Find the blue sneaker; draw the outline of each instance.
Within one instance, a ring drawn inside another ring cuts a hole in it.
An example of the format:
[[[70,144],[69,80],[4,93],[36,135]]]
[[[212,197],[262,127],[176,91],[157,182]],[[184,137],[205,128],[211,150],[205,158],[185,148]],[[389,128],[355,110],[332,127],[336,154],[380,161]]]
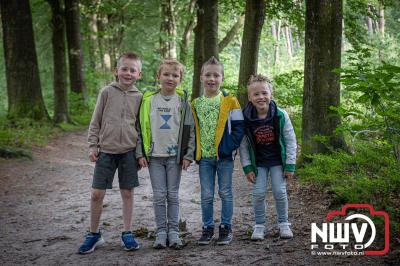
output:
[[[136,241],[132,232],[130,231],[124,231],[126,232],[122,232],[121,241],[121,245],[126,251],[137,250],[141,247],[140,246]]]
[[[80,246],[79,250],[79,254],[87,254],[93,252],[97,245],[98,246],[99,246],[105,243],[105,242],[100,232],[96,233],[88,232],[85,238],[85,239],[84,243]]]

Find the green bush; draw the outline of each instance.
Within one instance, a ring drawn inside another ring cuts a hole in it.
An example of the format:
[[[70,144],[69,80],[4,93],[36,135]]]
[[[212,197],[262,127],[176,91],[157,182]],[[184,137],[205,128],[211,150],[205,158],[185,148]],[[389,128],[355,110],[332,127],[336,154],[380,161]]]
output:
[[[16,121],[11,121],[6,119],[3,116],[0,120],[0,149],[13,149],[17,148],[30,150],[33,146],[38,145],[43,145],[47,143],[48,139],[53,137],[57,135],[60,131],[59,129],[55,128],[51,123],[47,122],[43,122],[33,121],[28,119],[24,119]]]
[[[400,191],[400,165],[394,157],[390,156],[391,150],[390,145],[383,145],[380,143],[361,141],[355,144],[355,154],[350,154],[343,152],[335,152],[329,155],[325,155],[319,154],[312,156],[312,162],[304,166],[304,168],[298,170],[298,174],[302,183],[311,183],[334,194],[334,199],[333,204],[342,205],[346,203],[365,203],[372,204],[376,209],[388,211],[394,233],[399,235],[400,231],[400,203],[399,199]]]

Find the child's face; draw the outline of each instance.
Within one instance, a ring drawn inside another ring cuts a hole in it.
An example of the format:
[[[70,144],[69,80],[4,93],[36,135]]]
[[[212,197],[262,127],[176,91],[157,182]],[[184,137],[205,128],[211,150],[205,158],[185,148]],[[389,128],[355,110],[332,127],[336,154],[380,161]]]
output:
[[[136,60],[131,59],[127,58],[122,58],[120,63],[118,67],[116,68],[114,72],[118,79],[118,82],[122,87],[127,88],[134,84],[137,80],[141,78],[141,74],[140,63]]]
[[[161,68],[160,72],[158,73],[157,78],[160,83],[161,87],[161,92],[164,94],[170,94],[174,93],[177,87],[180,83],[182,78],[180,69],[176,66],[172,65],[163,65]]]
[[[253,82],[248,88],[248,98],[251,103],[255,106],[257,110],[264,110],[269,107],[270,101],[271,103],[272,96],[271,92],[266,83],[260,82]]]
[[[202,74],[201,72],[200,80],[203,86],[204,90],[204,94],[207,96],[215,96],[219,93],[219,89],[223,81],[223,76],[221,66],[217,65],[206,65],[204,68]]]

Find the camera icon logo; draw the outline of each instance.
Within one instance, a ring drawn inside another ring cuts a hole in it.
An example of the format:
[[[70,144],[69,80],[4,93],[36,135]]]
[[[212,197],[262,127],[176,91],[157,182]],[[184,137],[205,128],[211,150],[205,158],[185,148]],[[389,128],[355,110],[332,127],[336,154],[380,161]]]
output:
[[[325,251],[317,254],[326,255],[364,255],[368,256],[373,255],[384,255],[389,252],[389,245],[390,229],[389,216],[387,212],[381,211],[376,211],[372,205],[368,204],[347,204],[342,207],[342,209],[329,212],[326,216],[327,223],[322,223],[322,229],[315,223],[311,223],[311,249],[313,250],[312,254],[316,254],[315,249],[322,249]],[[349,210],[359,210],[362,209],[367,209],[370,216],[382,216],[384,223],[384,244],[382,249],[374,249],[368,248],[373,244],[380,246],[376,241],[376,228],[374,223],[369,216],[359,213],[348,215]],[[330,222],[333,218],[337,218],[344,222]],[[355,244],[350,244],[350,238],[351,234],[355,240]],[[317,244],[317,237],[319,237],[319,244],[321,241],[323,245]],[[349,252],[348,249],[356,250],[354,251]]]

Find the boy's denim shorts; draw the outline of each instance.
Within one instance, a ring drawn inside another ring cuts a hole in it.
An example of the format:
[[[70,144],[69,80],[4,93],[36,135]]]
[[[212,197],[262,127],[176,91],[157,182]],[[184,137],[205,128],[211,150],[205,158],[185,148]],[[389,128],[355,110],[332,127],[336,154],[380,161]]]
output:
[[[138,176],[137,171],[137,163],[135,153],[135,149],[130,151],[125,153],[119,154],[112,154],[100,152],[97,160],[95,166],[93,180],[92,184],[92,188],[101,189],[112,189],[112,185],[115,173],[118,168],[119,187],[122,189],[130,189],[139,186]]]

